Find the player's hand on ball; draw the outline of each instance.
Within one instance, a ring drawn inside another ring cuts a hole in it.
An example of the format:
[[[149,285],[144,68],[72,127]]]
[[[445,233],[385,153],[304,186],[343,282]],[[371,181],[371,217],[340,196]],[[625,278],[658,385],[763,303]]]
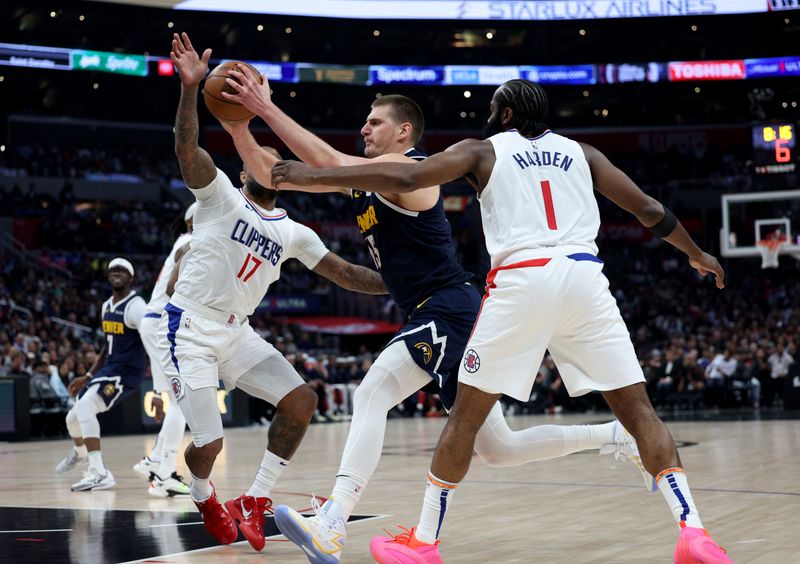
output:
[[[238,102],[252,112],[259,115],[265,112],[271,104],[270,86],[266,77],[261,77],[261,82],[252,69],[242,64],[236,64],[236,70],[232,69],[228,71],[229,76],[226,80],[227,84],[237,93],[233,94],[223,91],[222,96],[228,100]]]
[[[170,57],[177,69],[181,83],[185,86],[190,87],[197,86],[205,78],[208,68],[208,62],[211,56],[212,50],[207,48],[203,53],[202,57],[198,56],[189,39],[188,35],[185,32],[179,35],[177,33],[173,35],[172,46]]]
[[[279,161],[272,167],[272,184],[277,188],[280,183],[290,183],[297,186],[309,186],[314,184],[313,175],[314,169],[304,163],[293,161]]]
[[[705,276],[710,273],[714,276],[717,287],[721,289],[724,288],[724,282],[725,274],[723,269],[715,257],[707,253],[703,252],[695,257],[690,257],[689,263],[700,275]]]

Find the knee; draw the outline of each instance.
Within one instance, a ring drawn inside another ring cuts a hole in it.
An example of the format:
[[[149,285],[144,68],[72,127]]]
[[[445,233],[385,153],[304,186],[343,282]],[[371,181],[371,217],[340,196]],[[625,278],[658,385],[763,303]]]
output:
[[[508,459],[508,457],[504,455],[500,444],[492,444],[479,435],[476,439],[474,448],[476,453],[484,463],[491,467],[498,467],[505,466]]]
[[[220,437],[202,445],[201,447],[195,444],[193,449],[201,458],[208,459],[215,459],[221,451],[223,447],[223,438]]]
[[[318,396],[314,389],[306,384],[304,384],[296,388],[280,401],[277,407],[279,413],[297,420],[309,421],[317,408]]]

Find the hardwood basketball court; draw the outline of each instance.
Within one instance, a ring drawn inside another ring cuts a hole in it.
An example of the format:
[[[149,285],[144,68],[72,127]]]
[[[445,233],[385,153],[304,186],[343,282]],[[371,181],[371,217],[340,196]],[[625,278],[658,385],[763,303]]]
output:
[[[551,563],[670,563],[678,531],[661,493],[647,494],[635,466],[589,452],[514,468],[489,468],[476,456],[465,482],[459,487],[443,528],[441,553],[446,562]],[[0,486],[0,559],[10,562],[119,562],[123,561],[236,563],[243,562],[308,562],[299,549],[281,538],[270,518],[266,523],[267,534],[273,533],[264,552],[256,554],[245,541],[219,547],[206,532],[190,499],[160,499],[148,496],[145,482],[136,477],[130,468],[153,444],[155,436],[106,437],[103,441],[104,461],[117,479],[117,487],[106,492],[72,493],[68,486],[80,478],[79,474],[56,477],[53,468],[71,447],[68,440],[0,444],[3,471]],[[800,563],[800,487],[796,476],[800,461],[800,426],[796,420],[673,421],[668,424],[678,444],[703,523],[737,563]],[[416,524],[433,447],[444,424],[444,419],[393,419],[388,422],[384,453],[377,471],[369,485],[349,527],[344,562],[370,562],[369,539],[398,523],[409,527]],[[297,455],[280,480],[272,499],[299,509],[310,508],[310,496],[330,494],[349,424],[312,425]],[[226,429],[226,444],[212,475],[221,501],[239,495],[250,485],[266,443],[266,428]],[[608,413],[554,416],[520,416],[510,419],[511,428],[547,423],[567,424],[609,421]],[[181,459],[178,472],[187,473]]]

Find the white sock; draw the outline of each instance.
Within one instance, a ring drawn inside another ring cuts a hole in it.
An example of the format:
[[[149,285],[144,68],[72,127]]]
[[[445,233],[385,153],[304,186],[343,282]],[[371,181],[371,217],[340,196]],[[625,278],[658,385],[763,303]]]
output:
[[[103,462],[102,455],[101,451],[97,450],[97,451],[88,451],[89,463],[89,469],[94,471],[99,474],[103,474],[106,470]]]
[[[161,435],[161,431],[157,436],[156,440],[150,453],[146,457],[152,462],[158,463],[161,459],[161,453],[163,442]],[[163,422],[162,424],[162,430],[163,428]]]
[[[190,493],[193,500],[198,501],[205,501],[213,494],[213,490],[210,484],[210,477],[204,478],[200,478],[191,473],[192,481],[190,488]]]
[[[276,455],[266,449],[259,469],[252,484],[245,495],[256,497],[269,497],[270,492],[283,470],[288,466],[289,462]]]
[[[415,531],[415,536],[419,541],[430,544],[435,543],[438,538],[448,505],[451,501],[457,484],[444,481],[437,478],[429,471],[427,479],[426,489],[419,523]]]
[[[160,461],[158,470],[155,473],[160,479],[165,480],[171,477],[176,470],[177,451],[164,449],[162,457]]]
[[[74,445],[74,450],[76,454],[79,458],[84,458],[88,456],[87,446],[84,444],[79,446]]]
[[[180,447],[183,437],[186,425],[186,421],[177,405],[173,405],[167,410],[162,423],[162,427],[158,435],[156,447],[155,446],[150,458],[155,462],[160,462],[160,467],[156,473],[160,478],[165,479],[170,477],[176,470],[176,464],[177,452]],[[159,458],[153,458],[154,455]]]
[[[367,481],[360,477],[355,473],[350,470],[340,467],[330,499],[332,503],[328,513],[336,517],[340,516],[347,522],[362,495]]]
[[[676,467],[674,468],[668,468],[658,474],[657,479],[657,484],[672,512],[674,516],[675,520],[678,524],[685,523],[686,526],[692,527],[703,528],[702,522],[701,522],[688,485],[688,481],[685,473],[682,468]]]

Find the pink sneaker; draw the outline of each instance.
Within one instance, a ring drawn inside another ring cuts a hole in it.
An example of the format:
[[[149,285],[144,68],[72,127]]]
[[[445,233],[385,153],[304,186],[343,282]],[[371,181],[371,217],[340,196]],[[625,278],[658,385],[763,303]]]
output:
[[[378,536],[372,538],[370,545],[371,553],[377,564],[444,564],[437,548],[441,542],[437,540],[434,544],[423,543],[414,536],[415,528],[408,529],[400,527],[404,532],[397,535],[392,535],[387,531],[390,537]]]
[[[733,564],[733,562],[726,554],[726,550],[718,545],[711,537],[705,529],[685,526],[682,524],[680,535],[674,554],[674,560],[675,564]]]

